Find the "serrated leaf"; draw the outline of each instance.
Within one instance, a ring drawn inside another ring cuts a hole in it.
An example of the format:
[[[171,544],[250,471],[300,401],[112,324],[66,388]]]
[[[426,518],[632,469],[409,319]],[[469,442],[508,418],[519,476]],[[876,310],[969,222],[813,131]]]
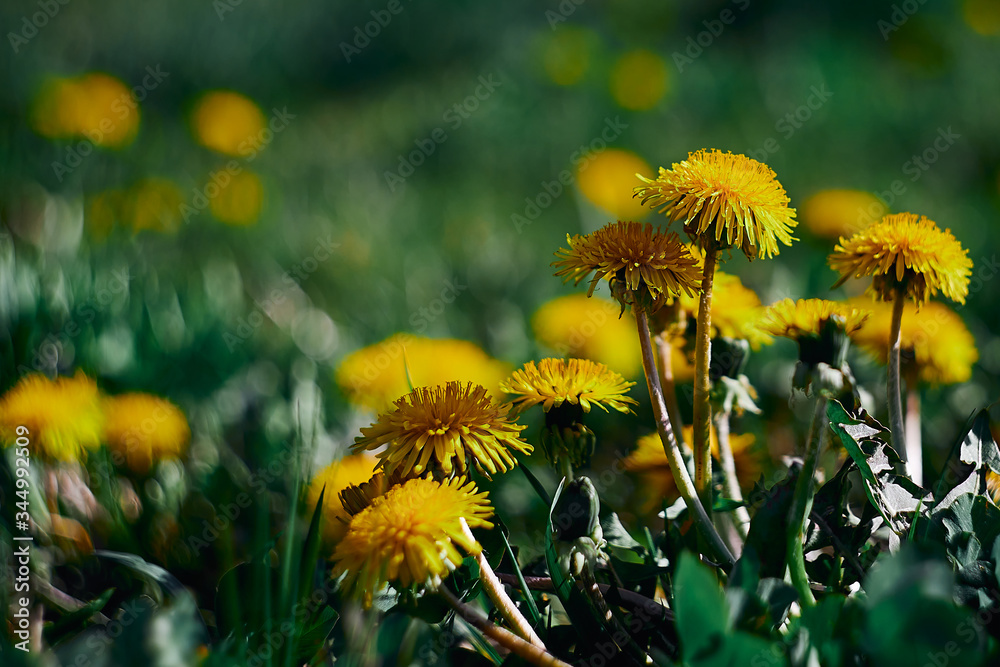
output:
[[[894,473],[894,465],[900,458],[889,445],[876,437],[887,432],[864,412],[862,421],[851,417],[839,402],[830,399],[827,410],[830,426],[855,463],[862,478],[865,491],[870,501],[896,536],[905,535],[908,527],[904,514],[911,513],[919,506],[925,492],[911,481]]]

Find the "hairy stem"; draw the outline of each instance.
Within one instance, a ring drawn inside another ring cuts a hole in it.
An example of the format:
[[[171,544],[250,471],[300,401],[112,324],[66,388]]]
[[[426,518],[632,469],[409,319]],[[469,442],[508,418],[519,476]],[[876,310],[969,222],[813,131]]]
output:
[[[475,557],[480,569],[480,581],[487,594],[502,616],[519,635],[533,645],[544,650],[544,644],[510,598],[481,550]],[[461,517],[460,521],[463,531],[468,539],[476,541],[465,519]]]
[[[706,541],[727,570],[735,563],[735,559],[713,524],[711,518],[699,499],[686,467],[668,416],[653,354],[647,315],[643,310],[637,310],[636,319],[644,370],[659,435],[661,439],[676,486],[684,500],[691,515]]]
[[[719,455],[724,481],[723,491],[726,497],[738,502],[743,500],[739,484],[730,442],[730,413],[720,409],[713,417],[716,430],[719,449]],[[734,522],[738,533],[743,540],[747,538],[750,521],[749,512],[745,506],[736,507],[734,515]]]
[[[712,504],[711,488],[712,468],[710,445],[711,408],[709,394],[710,390],[709,370],[711,351],[711,306],[714,277],[719,251],[710,247],[706,252],[701,294],[697,319],[694,379],[693,416],[693,444],[695,467],[695,485],[702,501],[710,515]]]
[[[570,667],[570,665],[547,652],[543,647],[537,646],[492,623],[479,611],[457,599],[453,593],[442,585],[437,591],[455,611],[460,616],[471,625],[479,630],[487,637],[495,641],[501,646],[529,662],[540,667]]]
[[[905,426],[906,430],[906,458],[909,475],[912,481],[921,486],[923,485],[922,472],[923,464],[921,426],[921,405],[919,391],[911,377],[907,384],[907,406]]]
[[[901,290],[897,290],[894,298],[890,334],[890,345],[887,384],[887,398],[893,447],[906,462],[907,456],[905,444],[906,440],[901,399],[900,374],[900,330],[905,296]],[[913,478],[913,471],[908,461],[907,468],[910,477]]]
[[[787,551],[789,570],[793,585],[799,593],[801,604],[811,606],[815,604],[815,599],[811,590],[805,568],[804,543],[806,521],[811,509],[814,492],[814,479],[821,453],[828,437],[827,398],[817,397],[815,410],[807,437],[803,468],[796,483],[789,520]]]
[[[660,362],[660,383],[671,425],[679,445],[683,446],[684,442],[683,433],[683,423],[677,398],[672,366],[673,347],[665,335],[660,334],[655,339]]]

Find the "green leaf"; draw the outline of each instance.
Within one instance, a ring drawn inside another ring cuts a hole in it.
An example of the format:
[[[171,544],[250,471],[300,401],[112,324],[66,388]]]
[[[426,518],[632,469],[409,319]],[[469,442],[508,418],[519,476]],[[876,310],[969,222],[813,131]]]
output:
[[[309,594],[313,585],[313,574],[320,559],[319,554],[322,540],[323,504],[326,489],[324,485],[315,506],[301,554],[298,593],[297,599],[302,600]]]
[[[788,517],[794,492],[797,475],[791,474],[778,481],[768,489],[764,487],[762,478],[747,497],[749,503],[757,508],[753,516],[744,550],[744,555],[752,554],[760,564],[760,577],[783,577],[786,569]]]
[[[893,532],[900,536],[906,535],[908,523],[904,516],[916,511],[925,492],[907,478],[895,474],[893,466],[901,460],[891,447],[877,437],[885,435],[887,431],[865,413],[863,421],[850,416],[839,402],[830,399],[827,411],[831,427],[857,466],[862,478],[865,491],[870,501]]]
[[[610,512],[601,522],[604,539],[606,540],[608,549],[615,557],[624,562],[635,564],[644,564],[649,551],[631,536],[616,513]]]
[[[699,658],[709,655],[718,650],[721,642],[728,629],[728,611],[725,599],[716,577],[707,567],[699,563],[693,554],[684,551],[680,557],[674,579],[674,605],[677,629],[684,658],[692,662]]]

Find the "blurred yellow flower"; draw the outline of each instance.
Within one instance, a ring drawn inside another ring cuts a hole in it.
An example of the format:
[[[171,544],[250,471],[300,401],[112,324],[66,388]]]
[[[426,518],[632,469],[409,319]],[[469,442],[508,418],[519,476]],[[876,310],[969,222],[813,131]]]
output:
[[[0,399],[0,436],[5,447],[12,446],[20,435],[27,436],[30,450],[48,461],[79,461],[87,450],[95,449],[100,445],[104,422],[100,393],[94,380],[79,371],[74,377],[60,377],[53,381],[40,374],[29,375],[23,378]],[[28,434],[17,433],[18,425],[27,428]]]
[[[413,479],[393,488],[351,519],[346,534],[337,546],[332,556],[334,563],[333,576],[338,577],[345,573],[344,588],[363,599],[366,606],[371,606],[373,594],[381,590],[386,583],[407,587],[416,584],[436,588],[448,574],[462,563],[463,555],[456,546],[469,555],[479,554],[483,548],[464,530],[463,521],[471,528],[492,528],[493,524],[488,520],[494,514],[485,492],[479,492],[475,484],[461,477],[443,482],[426,479]]]
[[[354,404],[378,412],[387,408],[396,399],[409,392],[408,374],[413,387],[438,385],[451,381],[471,382],[485,386],[494,397],[503,396],[498,384],[510,374],[511,366],[489,356],[478,346],[471,342],[452,339],[430,339],[400,332],[381,342],[355,351],[343,359],[336,370],[336,381],[349,400]]]
[[[738,276],[719,271],[715,272],[711,313],[712,337],[720,336],[747,340],[753,349],[759,349],[761,345],[770,344],[773,339],[756,325],[764,311],[759,298],[754,291],[744,286]],[[679,300],[680,306],[692,321],[697,319],[700,302],[699,296],[683,294]]]
[[[668,504],[680,497],[659,435],[655,432],[639,438],[636,447],[623,462],[625,469],[638,474],[645,484],[640,492],[645,511],[657,510],[664,499]],[[741,487],[745,490],[750,488],[759,477],[763,470],[762,455],[755,446],[755,436],[751,434],[730,434],[730,442],[738,480]],[[718,442],[715,430],[711,429],[711,452],[718,457]],[[684,426],[684,443],[693,442],[693,430],[691,426]]]
[[[653,173],[652,167],[636,154],[628,151],[616,149],[608,149],[593,155],[592,160],[579,162],[576,177],[579,188],[587,200],[616,219],[630,220],[642,217],[647,211],[638,201],[632,198],[632,189],[641,183],[636,174],[650,177]]]
[[[80,137],[88,139],[96,145],[108,148],[122,148],[133,141],[138,131],[140,116],[138,104],[129,87],[116,78],[105,73],[93,72],[70,78],[53,78],[45,82],[34,102],[31,112],[31,122],[36,131],[49,138],[71,138]]]
[[[266,120],[260,109],[251,99],[237,92],[224,90],[206,92],[196,103],[191,117],[192,131],[198,143],[212,150],[231,156],[244,156],[254,153],[262,148],[261,142]]]
[[[553,299],[545,303],[535,312],[531,323],[536,339],[562,356],[589,358],[603,364],[629,378],[637,376],[641,372],[642,364],[634,316],[628,311],[619,317],[620,307],[616,302],[597,296],[589,298],[584,294],[574,294]]]
[[[599,363],[584,359],[547,359],[541,360],[536,366],[534,361],[527,362],[522,369],[515,370],[511,376],[501,384],[501,389],[509,394],[517,396],[513,401],[516,410],[520,412],[534,405],[541,404],[546,412],[565,403],[579,406],[588,413],[595,404],[607,413],[609,407],[624,413],[630,412],[629,405],[638,403],[626,394],[635,383],[626,381],[622,376]]]
[[[1000,0],[965,0],[962,6],[962,14],[967,25],[980,35],[989,36],[1000,34]]]
[[[127,190],[121,202],[121,220],[135,231],[150,230],[164,232],[174,232],[179,229],[181,221],[180,209],[184,202],[184,198],[178,187],[169,180],[154,178],[142,180]]]
[[[230,180],[221,185],[217,184],[219,189],[217,194],[209,199],[211,212],[219,220],[227,224],[238,226],[254,224],[258,219],[263,206],[264,194],[263,184],[258,176],[252,172],[244,170],[231,176]],[[206,188],[205,192],[210,192],[211,182]]]
[[[610,85],[612,95],[616,102],[623,108],[636,111],[648,110],[656,105],[665,95],[668,85],[668,70],[664,61],[658,54],[648,50],[636,49],[626,53],[619,58],[612,71]]]
[[[865,191],[838,189],[817,192],[804,202],[801,216],[805,226],[817,236],[824,238],[835,238],[850,235],[867,227],[883,217],[889,211],[878,197]]]
[[[391,409],[380,415],[376,422],[361,430],[362,435],[355,438],[354,451],[372,450],[389,445],[378,454],[380,468],[390,475],[397,471],[404,477],[423,474],[426,470],[435,470],[447,475],[467,472],[470,463],[485,476],[513,469],[517,462],[507,448],[528,454],[533,447],[520,439],[520,432],[527,427],[514,423],[508,416],[510,405],[495,403],[489,396],[485,388],[471,383],[450,382],[432,387],[418,387],[396,401]]]
[[[306,510],[310,515],[316,507],[321,493],[325,488],[322,511],[323,515],[323,537],[328,543],[338,541],[344,536],[352,515],[345,509],[339,494],[352,485],[359,485],[366,482],[371,478],[378,459],[367,451],[343,457],[333,462],[315,474],[309,484],[306,494]]]
[[[954,301],[964,304],[973,265],[966,251],[948,229],[942,230],[932,221],[925,217],[910,213],[887,214],[878,222],[848,238],[841,238],[828,259],[830,267],[842,275],[835,288],[851,277],[873,276],[872,292],[885,301],[892,301],[897,290],[918,304],[925,303],[939,292]]]
[[[191,433],[186,417],[178,407],[169,401],[157,396],[140,393],[130,393],[107,398],[104,403],[105,416],[104,437],[117,462],[124,462],[134,473],[145,474],[156,461],[178,459],[183,455],[190,440]]]
[[[670,170],[661,167],[657,179],[643,179],[646,185],[635,188],[635,196],[655,210],[666,213],[671,221],[681,221],[688,235],[704,250],[710,244],[720,249],[734,247],[742,249],[748,258],[770,257],[779,253],[778,244],[792,245],[791,229],[796,226],[795,209],[789,207],[789,198],[773,172],[768,166],[741,154],[734,154],[712,149],[693,152],[682,162],[673,164]]]
[[[958,314],[941,302],[931,301],[919,307],[909,302],[904,305],[900,334],[901,354],[901,372],[904,377],[914,378],[932,385],[952,384],[966,382],[971,378],[972,367],[978,359],[978,352],[973,337]],[[852,337],[856,344],[884,365],[888,363],[889,341],[892,310],[890,304],[861,297],[849,301],[852,305],[872,311],[872,315]]]

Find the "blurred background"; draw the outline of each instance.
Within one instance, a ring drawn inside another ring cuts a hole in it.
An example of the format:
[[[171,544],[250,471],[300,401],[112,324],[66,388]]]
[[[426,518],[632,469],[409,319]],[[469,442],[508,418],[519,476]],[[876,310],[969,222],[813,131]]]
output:
[[[472,342],[488,358],[495,382],[524,361],[580,349],[545,338],[539,308],[559,297],[583,292],[554,279],[549,264],[568,234],[587,233],[616,218],[667,222],[630,199],[636,173],[651,175],[703,147],[743,153],[771,165],[799,213],[798,241],[774,259],[750,263],[736,254],[723,265],[767,304],[786,297],[842,298],[864,292],[860,281],[831,292],[836,276],[825,263],[836,240],[890,211],[922,213],[954,233],[975,263],[968,303],[957,308],[979,351],[967,382],[922,387],[928,478],[933,477],[971,411],[998,398],[1000,384],[998,224],[1000,1],[929,3],[713,1],[696,3],[583,0],[501,3],[348,2],[209,0],[138,5],[100,0],[18,0],[1,6],[3,82],[0,107],[0,392],[29,372],[70,374],[81,368],[107,392],[144,391],[168,398],[186,413],[193,435],[183,471],[135,484],[141,493],[187,480],[173,507],[159,495],[167,518],[101,538],[107,546],[142,552],[209,596],[220,573],[253,550],[236,536],[233,547],[195,556],[183,541],[215,507],[282,452],[291,438],[314,444],[294,463],[307,475],[337,459],[398,388],[369,401],[361,391],[401,358],[390,349],[337,374],[353,352],[398,334]],[[794,345],[780,341],[755,353],[746,368],[766,415],[737,421],[775,461],[805,426],[787,417]],[[590,317],[616,370],[642,383],[629,332],[615,334],[616,311],[583,316],[577,304],[554,322]],[[608,417],[601,457],[623,456],[645,432]],[[852,353],[852,366],[882,415],[884,369],[864,353]],[[524,478],[509,475],[495,502],[517,514],[526,509]],[[426,352],[432,367],[452,363],[466,372],[481,361],[448,361],[453,349]],[[636,513],[622,491],[620,512]],[[284,472],[266,484],[282,490]]]

